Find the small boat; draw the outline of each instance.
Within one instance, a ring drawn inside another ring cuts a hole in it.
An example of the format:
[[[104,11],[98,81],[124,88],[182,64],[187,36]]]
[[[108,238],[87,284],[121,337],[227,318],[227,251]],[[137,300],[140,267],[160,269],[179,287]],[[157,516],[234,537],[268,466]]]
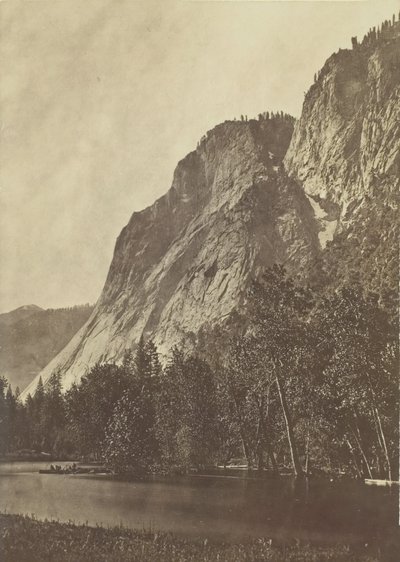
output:
[[[104,467],[95,467],[97,468],[89,467],[77,467],[73,468],[69,467],[65,467],[67,468],[40,469],[39,474],[65,475],[75,475],[98,474],[112,474],[111,470]]]

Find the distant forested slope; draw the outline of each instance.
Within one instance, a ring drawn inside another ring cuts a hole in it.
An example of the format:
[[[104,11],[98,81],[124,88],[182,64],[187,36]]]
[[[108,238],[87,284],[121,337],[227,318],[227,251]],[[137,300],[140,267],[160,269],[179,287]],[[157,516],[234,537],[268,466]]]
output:
[[[68,342],[89,317],[93,309],[92,305],[86,304],[69,308],[53,309],[44,310],[34,305],[28,305],[0,315],[0,375],[5,375],[15,391],[17,385],[22,391],[36,375]]]

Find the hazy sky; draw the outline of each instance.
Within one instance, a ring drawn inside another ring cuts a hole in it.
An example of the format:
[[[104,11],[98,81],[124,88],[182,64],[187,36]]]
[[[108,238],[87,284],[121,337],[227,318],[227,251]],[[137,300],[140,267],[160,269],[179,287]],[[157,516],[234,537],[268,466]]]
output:
[[[115,1],[8,1],[0,2],[0,58],[1,70],[0,99],[0,312],[31,303],[44,307],[56,307],[96,301],[104,284],[116,238],[134,210],[147,206],[169,189],[176,162],[195,147],[198,139],[218,122],[245,114],[250,117],[266,110],[283,110],[299,117],[304,94],[327,57],[339,48],[348,48],[353,34],[362,37],[367,30],[399,10],[399,0],[335,1],[227,1],[131,2]]]

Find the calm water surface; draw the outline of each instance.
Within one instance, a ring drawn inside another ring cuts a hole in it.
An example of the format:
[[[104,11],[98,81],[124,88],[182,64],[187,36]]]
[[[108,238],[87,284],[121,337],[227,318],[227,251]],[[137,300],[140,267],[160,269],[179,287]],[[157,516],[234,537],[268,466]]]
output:
[[[356,482],[331,482],[323,480],[298,481],[288,478],[275,479],[263,478],[203,476],[168,478],[160,478],[150,481],[126,482],[81,475],[40,475],[37,470],[48,467],[47,463],[16,463],[0,463],[0,510],[12,513],[34,514],[38,518],[47,518],[95,524],[112,525],[122,524],[134,528],[151,528],[187,536],[236,541],[252,537],[271,537],[284,540],[289,539],[318,542],[383,540],[386,534],[395,532],[398,519],[398,487],[380,488]]]

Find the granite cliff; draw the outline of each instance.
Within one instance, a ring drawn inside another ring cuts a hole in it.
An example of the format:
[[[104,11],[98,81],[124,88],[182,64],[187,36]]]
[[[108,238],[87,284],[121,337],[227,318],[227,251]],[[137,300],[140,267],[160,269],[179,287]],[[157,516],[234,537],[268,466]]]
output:
[[[55,369],[62,369],[64,389],[76,381],[97,361],[120,360],[125,350],[135,345],[142,333],[153,336],[162,353],[181,340],[193,338],[200,327],[220,322],[239,306],[250,280],[272,263],[284,263],[290,274],[308,279],[316,285],[333,284],[356,277],[384,295],[393,289],[398,263],[394,250],[396,246],[396,200],[399,184],[399,53],[400,47],[399,26],[397,22],[386,26],[379,36],[371,32],[361,44],[355,43],[352,50],[342,50],[330,57],[306,95],[300,120],[294,126],[294,120],[282,114],[271,117],[265,114],[257,120],[224,122],[207,133],[196,149],[177,164],[170,190],[150,207],[134,215],[119,236],[104,290],[89,320],[65,348],[41,373],[44,383]],[[25,391],[25,396],[36,388],[36,379]]]
[[[44,382],[56,367],[65,372],[64,383],[65,389],[97,361],[120,360],[126,349],[135,345],[142,333],[153,336],[161,351],[166,354],[171,346],[196,333],[200,327],[226,318],[240,303],[249,281],[267,266],[277,262],[284,262],[293,274],[306,270],[319,251],[316,224],[312,207],[299,185],[288,177],[283,168],[282,162],[292,135],[293,118],[279,115],[268,119],[226,122],[217,126],[202,139],[196,150],[177,164],[170,190],[150,207],[134,214],[119,236],[104,289],[91,317],[70,343],[42,372]]]
[[[292,140],[284,161],[288,174],[299,182],[315,208],[321,224],[320,237],[323,249],[316,268],[312,272],[313,280],[320,284],[338,283],[344,280],[358,281],[376,292],[385,300],[397,293],[398,267],[398,199],[400,178],[400,22],[384,22],[381,29],[372,29],[360,44],[353,38],[353,50],[341,50],[330,57],[306,95],[301,118],[296,124]],[[327,232],[334,234],[332,244],[323,240]]]

